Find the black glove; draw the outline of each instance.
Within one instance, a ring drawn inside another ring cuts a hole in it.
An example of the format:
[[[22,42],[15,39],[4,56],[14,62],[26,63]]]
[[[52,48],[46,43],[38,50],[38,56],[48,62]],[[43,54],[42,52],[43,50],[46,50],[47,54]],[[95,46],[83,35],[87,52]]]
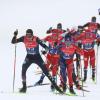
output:
[[[98,10],[99,16],[100,14],[100,7]]]
[[[17,29],[14,33],[14,36],[17,36],[18,35],[18,31]]]
[[[47,31],[46,33],[48,34],[51,33],[52,27],[50,27]]]
[[[44,56],[47,52],[45,51],[41,51]]]
[[[52,30],[52,27],[50,27],[49,30]]]

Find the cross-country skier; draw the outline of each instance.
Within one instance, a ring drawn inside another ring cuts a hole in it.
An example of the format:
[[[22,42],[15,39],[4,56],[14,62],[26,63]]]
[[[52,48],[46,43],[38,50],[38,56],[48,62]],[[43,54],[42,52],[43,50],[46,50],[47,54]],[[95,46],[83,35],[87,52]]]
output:
[[[75,31],[70,31],[71,37],[72,40],[73,38],[73,42],[80,48],[82,48],[82,45],[80,41],[75,42],[77,41],[75,41],[75,37],[79,36],[83,31],[83,27],[82,26],[78,26],[78,29],[77,30],[73,29],[70,29]],[[80,77],[80,66],[81,62],[80,57],[81,59],[80,53],[79,55],[76,51],[76,73],[78,80]]]
[[[73,78],[73,81],[77,89],[82,89],[82,88],[79,83],[80,79],[80,69],[81,65],[80,67],[81,62],[80,57],[81,57],[79,53],[75,52],[76,56],[75,60],[76,64],[76,73],[75,70],[75,65],[73,68],[73,76],[72,74]],[[67,30],[67,33],[66,33],[64,38],[66,41],[68,37],[70,37],[72,42],[73,43],[80,48],[81,48],[81,44],[80,41],[76,42],[75,39],[75,37],[79,36],[80,34],[83,30],[82,26],[78,26],[78,30],[75,29],[77,28],[72,28],[70,31],[70,28],[68,32]]]
[[[74,65],[73,61],[74,63],[73,59],[75,52],[80,53],[78,54],[83,54],[82,50],[76,46],[75,45],[71,39],[70,33],[69,32],[66,36],[65,40],[62,42],[59,49],[61,50],[59,51],[60,57],[60,67],[61,79],[62,77],[61,82],[64,93],[66,91],[66,87],[67,77],[68,74],[69,85],[69,89],[70,93],[75,94],[74,90],[73,89],[73,73]]]
[[[40,45],[47,50],[48,50],[48,47],[37,37],[33,35],[33,33],[32,29],[27,29],[26,31],[26,35],[21,37],[17,39],[18,31],[16,31],[14,32],[14,36],[12,40],[12,42],[13,44],[21,42],[23,42],[25,45],[27,53],[26,57],[22,66],[22,82],[23,86],[20,90],[20,92],[26,93],[25,92],[27,91],[26,80],[26,72],[30,65],[33,63],[37,64],[42,70],[44,74],[45,74],[52,83],[55,88],[60,92],[62,92],[56,84],[55,81],[52,80],[52,78],[47,69],[42,58],[41,57],[39,51],[39,45]]]
[[[95,53],[94,46],[96,38],[96,34],[93,34],[95,33],[90,30],[92,29],[87,29],[82,33],[81,33],[79,37],[76,39],[80,38],[81,42],[83,46],[84,56],[84,77],[83,81],[85,82],[87,78],[87,73],[88,63],[89,58],[90,60],[90,66],[92,66],[92,79],[94,82],[95,78]]]

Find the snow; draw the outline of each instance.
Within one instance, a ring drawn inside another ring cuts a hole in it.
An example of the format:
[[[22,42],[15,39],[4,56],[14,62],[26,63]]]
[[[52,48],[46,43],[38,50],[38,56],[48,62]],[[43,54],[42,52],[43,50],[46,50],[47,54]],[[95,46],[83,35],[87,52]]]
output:
[[[100,48],[99,46],[98,63],[97,84],[93,84],[93,83],[90,78],[90,68],[88,71],[88,78],[87,83],[83,84],[87,86],[86,89],[92,91],[90,92],[85,92],[85,97],[82,97],[82,91],[79,91],[75,89],[76,93],[80,95],[78,96],[73,96],[75,97],[70,96],[60,95],[56,95],[50,92],[50,86],[41,86],[37,87],[29,88],[26,94],[19,94],[18,92],[18,88],[22,87],[21,80],[21,67],[24,60],[26,54],[25,47],[22,43],[18,44],[17,45],[17,55],[16,70],[15,89],[15,93],[12,93],[13,74],[14,60],[14,50],[15,46],[11,44],[11,40],[13,36],[13,30],[14,32],[17,27],[19,31],[19,37],[25,34],[26,29],[28,28],[32,28],[35,34],[41,38],[45,37],[46,35],[45,33],[47,29],[51,26],[55,28],[57,24],[57,23],[61,22],[63,25],[64,30],[68,27],[73,27],[78,25],[82,25],[89,21],[93,15],[97,17],[97,21],[100,22],[100,17],[98,14],[98,9],[100,5],[100,0],[0,0],[0,14],[1,12],[0,19],[0,69],[0,99],[5,100],[33,100],[46,100],[44,99],[52,100],[56,99],[57,100],[69,99],[74,100],[79,100],[81,99],[86,100],[90,100],[99,99],[100,95],[100,79],[100,66],[99,68],[100,62],[99,63],[100,55]],[[31,65],[27,72],[27,83],[28,85],[33,84],[39,79],[40,75],[35,75],[35,73],[38,69],[37,70],[38,65],[32,64],[34,65]],[[47,78],[44,81],[44,83],[49,82]]]

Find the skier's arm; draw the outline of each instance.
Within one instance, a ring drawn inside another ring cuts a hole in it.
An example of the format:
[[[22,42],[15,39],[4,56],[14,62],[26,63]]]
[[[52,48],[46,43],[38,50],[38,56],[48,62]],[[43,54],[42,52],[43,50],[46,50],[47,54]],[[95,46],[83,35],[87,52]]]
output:
[[[48,34],[52,32],[52,27],[50,27],[47,31],[46,33]]]
[[[41,46],[47,50],[49,49],[49,47],[43,43],[43,41],[38,38],[37,39],[37,43],[41,45]]]
[[[89,26],[89,22],[84,25],[83,24],[83,28],[84,28]]]
[[[84,32],[82,33],[78,36],[75,36],[74,39],[76,41],[82,40],[84,38],[85,34]]]
[[[13,44],[21,42],[25,41],[24,40],[24,36],[21,37],[17,39],[17,37],[15,35],[12,39],[11,43]]]

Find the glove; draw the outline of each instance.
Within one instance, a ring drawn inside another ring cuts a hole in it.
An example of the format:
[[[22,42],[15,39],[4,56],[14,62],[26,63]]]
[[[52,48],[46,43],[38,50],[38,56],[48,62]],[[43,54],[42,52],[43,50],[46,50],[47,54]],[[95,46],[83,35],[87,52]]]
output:
[[[50,27],[49,30],[52,30],[52,27]]]
[[[51,33],[52,27],[50,27],[46,33],[48,34]]]
[[[14,36],[17,36],[18,35],[18,31],[17,29],[14,33]]]
[[[100,14],[100,7],[98,10],[99,16]]]
[[[47,52],[45,51],[41,51],[44,56]]]

